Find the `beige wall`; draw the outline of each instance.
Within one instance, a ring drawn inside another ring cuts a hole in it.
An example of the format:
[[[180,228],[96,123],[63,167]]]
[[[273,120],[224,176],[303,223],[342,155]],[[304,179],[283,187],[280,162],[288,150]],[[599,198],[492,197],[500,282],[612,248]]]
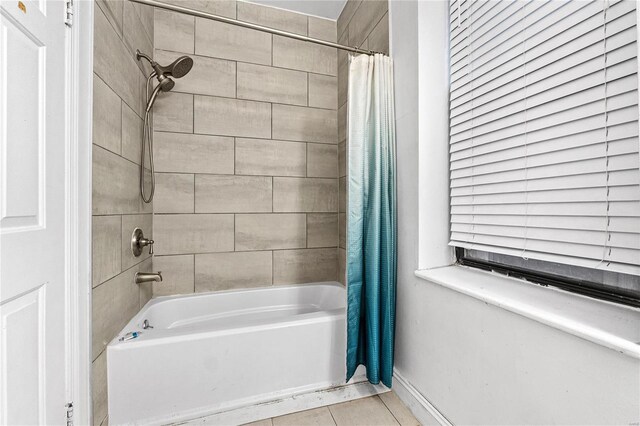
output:
[[[342,44],[371,50],[382,53],[389,54],[389,33],[388,0],[348,0],[337,22],[338,42]],[[340,202],[339,211],[339,280],[344,283],[346,256],[346,210],[347,190],[346,186],[347,166],[347,100],[348,78],[348,53],[341,50],[338,54],[338,127],[339,143],[338,147],[339,155],[339,198]]]
[[[95,9],[94,28],[93,182],[92,305],[92,338],[93,424],[98,425],[107,423],[106,345],[138,311],[152,295],[150,286],[137,286],[132,278],[138,270],[150,270],[151,260],[148,254],[137,258],[133,257],[128,246],[134,226],[140,227],[150,236],[152,231],[152,205],[143,204],[138,193],[139,153],[141,140],[144,76],[134,56],[136,48],[151,54],[153,50],[153,14],[151,9],[121,0],[98,1]]]
[[[156,104],[154,122],[157,183],[154,211],[154,234],[156,245],[153,268],[162,271],[166,281],[154,285],[153,295],[160,295],[332,280],[337,279],[338,209],[337,55],[336,49],[301,42],[243,28],[159,10],[155,11],[155,57],[161,63],[168,63],[184,53],[194,58],[194,67],[188,75],[177,81],[173,91],[160,97]],[[336,22],[248,3],[231,1],[215,2],[188,2],[208,12],[331,41],[336,41]]]

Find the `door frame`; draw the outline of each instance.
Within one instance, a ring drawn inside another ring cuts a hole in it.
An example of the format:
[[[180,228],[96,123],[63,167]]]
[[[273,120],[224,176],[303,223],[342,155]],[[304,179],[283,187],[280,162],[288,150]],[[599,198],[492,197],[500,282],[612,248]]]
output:
[[[72,26],[68,29],[65,79],[68,88],[66,106],[66,141],[65,186],[66,190],[65,275],[67,296],[66,325],[67,401],[73,402],[73,418],[75,424],[90,424],[92,419],[91,374],[91,315],[92,189],[92,153],[93,25],[94,1],[75,0]]]

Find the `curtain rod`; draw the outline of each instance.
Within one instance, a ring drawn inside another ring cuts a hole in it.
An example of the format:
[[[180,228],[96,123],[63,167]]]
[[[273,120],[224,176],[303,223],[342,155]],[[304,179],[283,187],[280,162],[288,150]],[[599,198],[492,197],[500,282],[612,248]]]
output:
[[[378,52],[343,45],[323,40],[297,34],[268,27],[208,13],[180,6],[165,3],[154,0],[130,0],[133,2],[176,12],[197,17],[203,18],[243,27],[303,41],[313,43],[356,53],[372,55]]]

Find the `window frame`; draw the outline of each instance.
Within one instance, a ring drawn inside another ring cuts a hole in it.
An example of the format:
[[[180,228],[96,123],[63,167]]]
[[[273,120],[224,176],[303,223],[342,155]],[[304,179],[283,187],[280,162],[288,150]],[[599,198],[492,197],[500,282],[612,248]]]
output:
[[[456,263],[460,265],[497,273],[529,282],[546,287],[551,286],[570,292],[632,307],[640,308],[640,298],[631,291],[626,291],[622,289],[610,290],[603,288],[603,285],[593,282],[539,271],[531,269],[508,265],[507,264],[471,258],[465,254],[466,248],[456,246],[455,251]]]

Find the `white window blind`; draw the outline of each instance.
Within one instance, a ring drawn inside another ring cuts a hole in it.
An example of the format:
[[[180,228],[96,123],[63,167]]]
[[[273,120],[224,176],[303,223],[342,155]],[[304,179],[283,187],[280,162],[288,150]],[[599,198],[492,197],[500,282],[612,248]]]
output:
[[[638,108],[638,33],[635,0],[603,1],[503,1],[457,0],[450,3],[450,245],[464,248],[638,275],[640,271],[640,168]]]

